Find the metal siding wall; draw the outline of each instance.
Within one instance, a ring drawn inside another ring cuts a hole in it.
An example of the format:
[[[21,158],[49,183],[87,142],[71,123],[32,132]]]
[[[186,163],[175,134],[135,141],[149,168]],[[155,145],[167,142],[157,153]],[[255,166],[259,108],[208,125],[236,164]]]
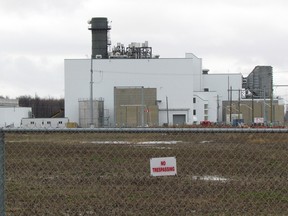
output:
[[[134,87],[120,88],[114,87],[114,93],[115,105],[114,103],[116,125],[121,126],[135,127],[149,125],[158,126],[158,118],[159,120],[158,111],[158,106],[156,105],[157,93],[156,88],[144,88]]]

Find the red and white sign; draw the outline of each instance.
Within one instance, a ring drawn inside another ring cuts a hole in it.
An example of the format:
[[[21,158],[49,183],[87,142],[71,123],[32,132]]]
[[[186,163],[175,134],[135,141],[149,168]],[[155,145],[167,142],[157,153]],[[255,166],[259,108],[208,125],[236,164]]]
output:
[[[176,158],[174,157],[164,157],[162,158],[151,158],[150,161],[150,167],[151,175],[154,176],[166,176],[177,175],[176,160]]]
[[[260,117],[255,117],[254,119],[254,123],[264,123],[264,118]]]

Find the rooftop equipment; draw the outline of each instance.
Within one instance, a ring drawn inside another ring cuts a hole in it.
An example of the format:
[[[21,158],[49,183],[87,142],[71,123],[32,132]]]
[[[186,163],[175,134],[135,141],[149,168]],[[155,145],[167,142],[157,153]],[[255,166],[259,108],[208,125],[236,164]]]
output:
[[[103,17],[95,17],[88,21],[89,25],[90,25],[88,29],[92,31],[92,52],[91,59],[98,59],[119,58],[140,59],[144,59],[159,58],[159,55],[152,56],[152,47],[148,47],[148,41],[141,43],[133,42],[126,47],[124,47],[124,44],[118,43],[112,50],[108,52],[111,43],[109,31],[112,29],[108,23],[108,19]]]
[[[133,42],[130,44],[125,48],[124,44],[118,43],[117,42],[117,46],[114,47],[112,51],[112,56],[111,54],[110,58],[121,58],[140,59],[148,59],[152,58],[152,47],[149,47],[148,45],[148,41],[143,42],[145,43],[139,43]]]

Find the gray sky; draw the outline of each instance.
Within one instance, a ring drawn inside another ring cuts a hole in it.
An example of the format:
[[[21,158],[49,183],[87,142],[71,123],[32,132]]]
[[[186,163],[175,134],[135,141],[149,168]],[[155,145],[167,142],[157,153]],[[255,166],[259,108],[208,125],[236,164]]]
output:
[[[110,33],[113,46],[120,42],[127,45],[131,42],[140,42],[149,41],[149,45],[153,47],[153,54],[159,54],[161,58],[170,57],[184,57],[186,52],[191,52],[203,60],[203,68],[209,68],[211,73],[241,73],[246,76],[258,65],[271,65],[274,70],[274,84],[288,84],[288,30],[287,26],[288,16],[288,0],[170,0],[47,0],[0,0],[0,95],[12,98],[23,95],[60,98],[64,96],[64,58],[86,58],[91,55],[91,33],[88,29],[87,21],[93,17],[107,17],[111,23],[112,28]],[[275,94],[288,97],[288,87],[275,89]]]

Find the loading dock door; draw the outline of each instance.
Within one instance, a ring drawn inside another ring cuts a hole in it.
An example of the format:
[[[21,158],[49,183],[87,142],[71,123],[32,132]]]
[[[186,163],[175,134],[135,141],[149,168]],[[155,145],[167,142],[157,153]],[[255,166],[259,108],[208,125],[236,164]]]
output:
[[[185,115],[179,114],[175,115],[173,115],[173,125],[182,125],[186,124],[186,115],[184,114]]]

